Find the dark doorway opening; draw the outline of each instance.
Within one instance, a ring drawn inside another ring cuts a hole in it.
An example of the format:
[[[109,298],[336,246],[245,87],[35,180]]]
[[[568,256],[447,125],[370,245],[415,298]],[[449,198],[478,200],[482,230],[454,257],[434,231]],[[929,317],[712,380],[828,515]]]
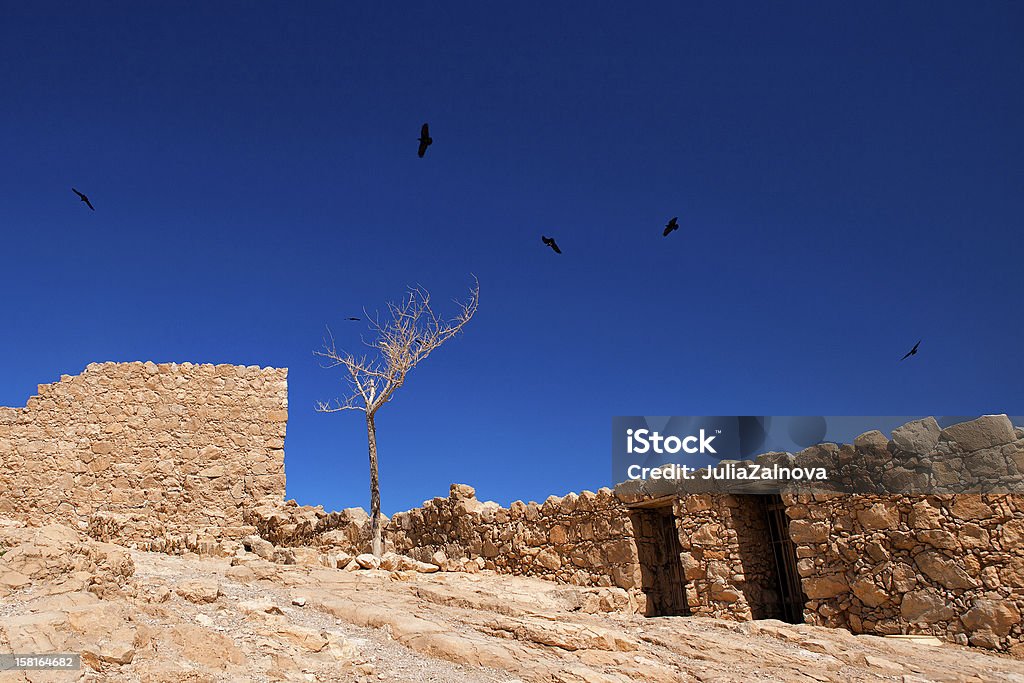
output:
[[[680,559],[681,548],[676,521],[671,503],[656,507],[634,508],[631,513],[642,577],[642,589],[647,597],[646,616],[689,616],[690,612],[686,597],[685,580]]]
[[[780,495],[766,495],[764,499],[764,508],[777,570],[780,601],[781,619],[790,623],[803,623],[803,611],[806,600],[797,568],[797,559],[795,546],[789,534],[789,523],[785,504]]]
[[[797,563],[795,547],[790,538],[785,506],[780,495],[736,495],[731,505],[731,525],[736,534],[736,542],[744,579],[738,586],[743,593],[753,619],[777,619],[793,623],[802,623],[805,600],[796,567]]]

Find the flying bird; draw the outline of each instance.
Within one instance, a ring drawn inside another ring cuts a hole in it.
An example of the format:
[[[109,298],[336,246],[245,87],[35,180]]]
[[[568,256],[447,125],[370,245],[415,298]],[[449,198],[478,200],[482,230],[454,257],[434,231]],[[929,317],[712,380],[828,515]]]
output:
[[[552,249],[555,253],[560,254],[562,253],[556,242],[554,238],[550,238],[542,235],[542,240],[544,244]]]
[[[79,196],[80,200],[85,203],[91,210],[95,210],[89,199],[86,195],[74,188],[72,188],[74,193]]]
[[[433,141],[429,134],[429,127],[428,123],[424,123],[421,128],[421,135],[419,140],[418,157],[423,158],[427,149],[432,143]]]
[[[913,355],[916,355],[918,351],[918,347],[920,346],[921,340],[919,340],[910,351],[906,354],[900,359],[901,361]]]
[[[362,320],[358,317],[347,317],[346,320],[351,321],[359,321]]]
[[[666,237],[672,232],[679,229],[679,226],[677,220],[679,219],[677,217],[673,217],[665,226],[663,234]]]

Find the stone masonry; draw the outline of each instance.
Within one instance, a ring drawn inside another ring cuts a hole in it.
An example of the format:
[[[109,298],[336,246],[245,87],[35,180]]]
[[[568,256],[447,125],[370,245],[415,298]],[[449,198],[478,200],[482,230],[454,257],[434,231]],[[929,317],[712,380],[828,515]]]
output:
[[[812,624],[846,628],[856,633],[933,635],[950,641],[1005,651],[1024,651],[1024,496],[1017,494],[912,494],[801,492],[799,488],[782,494],[803,602],[803,621]],[[691,493],[659,481],[647,492],[635,482],[618,487],[615,494],[628,505],[672,504],[683,550],[679,556],[685,573],[687,599],[692,612],[745,620],[773,610],[772,589],[784,585],[770,559],[767,534],[758,530],[756,507],[767,496],[718,493]],[[980,479],[979,473],[1024,465],[1024,430],[1013,426],[1005,415],[991,415],[941,429],[931,417],[895,429],[891,440],[876,431],[859,436],[852,445],[817,445],[797,454],[769,454],[794,460],[838,462],[868,474],[864,462],[877,462],[884,478],[897,471],[896,483],[912,481],[907,464],[920,457],[918,472],[928,477],[953,471]],[[933,466],[933,462],[953,464],[952,471]]]
[[[632,588],[639,586],[636,549],[632,539],[632,526],[624,508],[614,497],[610,489],[549,497],[544,503],[515,501],[507,509],[493,502],[480,502],[470,486],[455,484],[448,498],[435,498],[420,508],[394,515],[388,528],[388,540],[396,550],[426,562],[439,550],[449,557],[482,557],[486,568],[519,575],[539,576],[582,586],[613,586]]]
[[[90,364],[80,376],[64,376],[56,383],[41,386],[24,408],[0,408],[0,514],[39,523],[60,522],[91,530],[94,536],[147,548],[172,549],[187,545],[207,531],[220,536],[243,524],[243,509],[249,501],[270,495],[282,499],[285,487],[283,449],[287,416],[287,370],[226,365],[130,363]]]
[[[796,454],[768,454],[773,460],[834,462],[869,484],[868,462],[881,463],[883,476],[909,490],[902,494],[821,492],[796,489],[769,494],[676,491],[658,481],[651,490],[633,485],[503,506],[477,500],[472,487],[453,483],[449,495],[385,520],[385,550],[404,555],[418,570],[482,571],[540,577],[597,590],[604,607],[648,614],[695,614],[742,620],[784,617],[864,633],[933,635],[959,643],[1024,654],[1024,497],[1014,493],[919,493],[915,488],[963,481],[984,482],[1024,472],[1024,431],[1002,416],[988,416],[942,429],[929,418],[894,430],[892,439],[871,431],[847,445],[820,445]],[[20,409],[0,407],[0,514],[37,525],[61,522],[87,531],[94,538],[152,550],[233,553],[244,547],[280,563],[317,563],[353,569],[385,565],[364,555],[369,545],[368,515],[357,507],[334,513],[284,500],[284,441],[287,412],[286,370],[224,365],[107,363],[90,365],[83,374],[45,386]],[[933,453],[944,454],[949,470],[931,465]]]
[[[901,633],[930,634],[964,644],[1007,650],[1024,640],[1021,618],[1024,599],[1024,497],[1011,495],[955,495],[908,497],[795,495],[790,501],[791,535],[796,543],[803,588],[808,599],[804,613],[807,623],[847,628],[856,633],[897,634]]]

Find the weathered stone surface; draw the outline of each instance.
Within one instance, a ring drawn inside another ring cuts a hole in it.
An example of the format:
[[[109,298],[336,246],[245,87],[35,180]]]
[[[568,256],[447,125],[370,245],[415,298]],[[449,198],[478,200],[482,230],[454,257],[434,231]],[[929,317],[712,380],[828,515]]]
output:
[[[710,586],[710,595],[711,599],[727,603],[735,603],[743,597],[742,592],[735,586],[720,582],[713,582]]]
[[[680,555],[681,564],[684,572],[685,579],[691,580],[701,578],[706,574],[702,563],[695,558],[689,553],[685,552]]]
[[[887,448],[889,441],[881,431],[877,430],[872,430],[859,435],[854,440],[854,446],[858,448],[865,449],[873,448],[878,449],[883,449]],[[936,436],[938,432],[937,423],[936,425]]]
[[[475,489],[471,486],[464,484],[455,484],[453,483],[450,488],[450,497],[454,500],[466,500],[475,499],[476,495]]]
[[[878,585],[868,577],[864,577],[850,584],[851,589],[856,596],[866,605],[870,607],[877,607],[888,601],[890,597],[886,590]]]
[[[714,545],[720,543],[724,533],[724,529],[722,525],[717,523],[710,523],[702,526],[692,535],[691,539],[692,543],[700,545]]]
[[[900,608],[902,616],[909,622],[922,622],[929,623],[949,620],[955,616],[956,612],[948,603],[945,597],[937,590],[933,588],[926,588],[921,590],[908,593],[903,596]]]
[[[211,603],[216,601],[220,594],[220,587],[216,580],[210,579],[193,579],[182,582],[177,589],[178,594],[187,600],[194,603]]]
[[[329,642],[326,634],[316,629],[286,623],[279,625],[276,629],[276,634],[279,639],[296,646],[305,651],[314,652],[319,652],[325,648]]]
[[[970,630],[987,629],[997,636],[1002,637],[1008,635],[1013,627],[1021,622],[1021,611],[1012,603],[995,596],[994,598],[974,599],[971,609],[962,618],[965,626]]]
[[[414,560],[411,566],[412,569],[419,573],[423,573],[427,574],[439,571],[439,567],[436,564],[417,561]]]
[[[963,520],[970,520],[987,519],[992,517],[994,513],[992,508],[981,496],[977,495],[964,494],[955,496],[953,501],[950,506],[950,512],[956,517]]]
[[[113,591],[121,590],[135,571],[130,555],[123,547],[94,541],[67,527],[54,524],[35,529],[25,529],[20,538],[9,540],[14,545],[0,554],[0,598],[7,592],[41,582],[46,583],[63,592],[89,590],[101,596]]]
[[[361,554],[355,557],[356,562],[362,569],[376,569],[380,567],[380,559],[373,555],[367,553],[365,554]]]
[[[818,576],[805,579],[802,582],[804,592],[808,598],[812,599],[831,598],[851,590],[845,576],[839,575],[831,575],[829,576]]]
[[[189,623],[177,623],[168,631],[167,640],[180,654],[181,658],[210,670],[220,672],[244,664],[246,660],[245,654],[226,636],[211,629]]]
[[[830,528],[827,522],[823,521],[799,520],[794,520],[790,522],[790,537],[797,543],[821,543],[829,539]]]
[[[928,417],[921,420],[913,421],[897,428],[892,431],[892,439],[898,448],[911,453],[924,454],[930,453],[938,443],[942,431],[934,417]]]
[[[871,530],[894,529],[898,527],[900,519],[899,511],[895,504],[875,503],[869,508],[858,511],[857,518],[863,528],[867,530]]]
[[[283,614],[282,610],[270,600],[264,598],[260,599],[239,602],[238,607],[243,611],[249,614],[256,614],[261,615],[266,614],[275,615],[279,615]]]
[[[927,550],[918,554],[915,558],[915,562],[924,574],[934,581],[947,588],[954,589],[975,588],[978,584],[955,559],[937,551]]]
[[[551,570],[555,570],[561,567],[561,561],[558,555],[551,550],[545,549],[538,554],[536,560],[538,564]]]
[[[273,544],[258,536],[249,536],[241,540],[244,547],[260,557],[269,561],[273,561],[275,554],[275,548]]]
[[[956,443],[963,451],[968,453],[979,450],[1009,443],[1015,440],[1016,436],[1013,425],[1006,415],[987,415],[971,421],[950,426],[942,431],[942,437]]]
[[[930,503],[926,500],[921,500],[913,504],[909,518],[909,524],[912,529],[937,529],[941,526],[943,518],[940,509]]]
[[[918,532],[917,537],[924,543],[936,548],[951,550],[956,550],[960,548],[960,544],[955,536],[950,532],[943,530],[923,530]]]
[[[137,632],[136,652],[131,665],[104,664],[109,678],[156,675],[161,664],[184,662],[194,680],[336,680],[357,682],[427,680],[491,683],[505,680],[622,683],[626,681],[718,680],[725,681],[814,679],[824,682],[900,678],[907,671],[925,680],[1011,680],[1024,673],[1024,663],[945,645],[933,647],[875,638],[853,638],[846,631],[766,620],[740,624],[702,618],[651,619],[627,613],[608,616],[602,609],[580,607],[613,589],[577,587],[515,576],[445,572],[396,579],[383,572],[347,573],[324,568],[310,572],[304,567],[280,566],[281,581],[253,590],[228,582],[222,564],[197,563],[190,559],[138,553],[142,574],[168,576],[172,586],[197,569],[217,577],[226,587],[217,609],[181,601],[175,610],[151,616],[152,629]],[[286,608],[283,614],[250,612],[230,597],[241,592],[248,598],[286,606],[297,592],[309,599],[302,609]],[[975,630],[982,639],[991,631],[986,625]],[[614,591],[619,599],[627,599],[627,591]]]

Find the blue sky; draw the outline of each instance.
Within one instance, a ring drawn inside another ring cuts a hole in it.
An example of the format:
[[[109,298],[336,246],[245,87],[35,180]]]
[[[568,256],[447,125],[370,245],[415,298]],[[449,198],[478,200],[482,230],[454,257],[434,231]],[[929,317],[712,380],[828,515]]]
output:
[[[290,419],[286,450],[289,497],[330,508],[368,504],[365,427],[359,414],[318,415],[312,405],[341,391],[340,377],[319,367],[311,354],[329,324],[342,344],[357,345],[359,327],[342,319],[400,296],[406,284],[422,283],[441,301],[463,295],[475,273],[481,284],[481,309],[465,334],[432,356],[378,415],[383,511],[406,509],[463,481],[500,503],[607,485],[611,415],[874,415],[1023,413],[1021,235],[1024,205],[1024,6],[1010,2],[735,3],[405,3],[380,8],[348,3],[94,3],[5,3],[0,28],[0,234],[4,314],[0,335],[0,405],[21,406],[36,386],[104,360],[224,362],[290,367]],[[415,156],[421,122],[429,120],[435,142],[423,160]],[[677,214],[682,229],[662,239],[661,226]],[[563,256],[542,247],[541,233],[557,237]],[[72,185],[90,194],[96,213],[78,203]],[[922,337],[921,354],[901,364],[897,359]]]

